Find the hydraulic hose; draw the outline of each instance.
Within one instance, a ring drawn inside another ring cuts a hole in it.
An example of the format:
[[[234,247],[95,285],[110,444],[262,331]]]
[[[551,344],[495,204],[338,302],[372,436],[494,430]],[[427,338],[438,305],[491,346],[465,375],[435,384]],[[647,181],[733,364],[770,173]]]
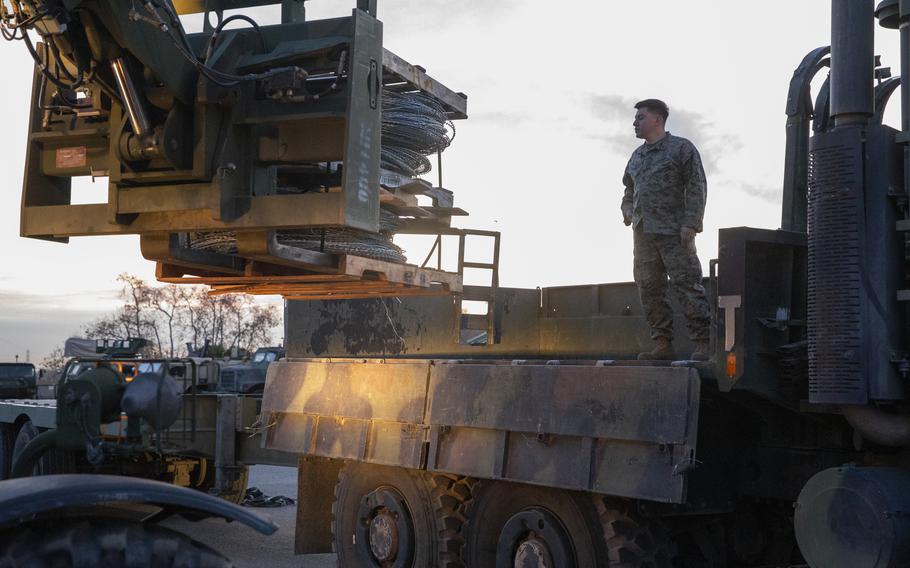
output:
[[[31,475],[34,468],[40,458],[47,452],[55,448],[57,435],[56,430],[48,430],[40,434],[30,441],[15,460],[11,469],[11,478],[27,477]]]

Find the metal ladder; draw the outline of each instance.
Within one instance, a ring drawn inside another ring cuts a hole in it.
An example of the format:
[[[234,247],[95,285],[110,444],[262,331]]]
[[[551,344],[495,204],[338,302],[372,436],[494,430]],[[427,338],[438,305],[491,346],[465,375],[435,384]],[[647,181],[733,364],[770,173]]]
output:
[[[485,346],[500,343],[501,330],[496,316],[495,301],[499,283],[500,232],[469,229],[459,229],[458,274],[464,277],[465,268],[486,270],[490,271],[490,286],[463,286],[463,293],[457,296],[454,305],[456,311],[455,316],[455,338],[457,343],[473,343],[470,338],[464,338],[463,332],[469,330],[479,331],[486,330]],[[465,260],[466,238],[470,236],[485,237],[492,239],[492,262],[474,262]],[[485,314],[462,314],[464,301],[479,301],[486,302],[487,310]]]

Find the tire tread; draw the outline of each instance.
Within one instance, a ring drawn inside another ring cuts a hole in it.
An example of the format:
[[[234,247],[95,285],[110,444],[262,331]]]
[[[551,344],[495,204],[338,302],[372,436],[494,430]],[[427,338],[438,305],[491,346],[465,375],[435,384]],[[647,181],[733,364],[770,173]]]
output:
[[[231,568],[233,564],[214,550],[179,533],[165,528],[107,519],[90,519],[37,523],[24,526],[0,534],[0,568],[35,568],[47,566],[74,568],[93,568],[97,566],[108,568],[178,568]]]
[[[603,538],[607,545],[610,568],[671,568],[676,554],[676,548],[663,524],[657,519],[646,518],[637,512],[632,502],[625,500],[598,496],[594,496],[596,508],[603,532]]]

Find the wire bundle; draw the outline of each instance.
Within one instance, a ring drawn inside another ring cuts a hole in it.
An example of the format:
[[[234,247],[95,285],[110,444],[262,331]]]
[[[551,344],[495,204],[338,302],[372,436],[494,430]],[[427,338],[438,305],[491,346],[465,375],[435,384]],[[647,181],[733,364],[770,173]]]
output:
[[[398,224],[398,216],[381,209],[379,233],[344,228],[306,229],[278,231],[276,237],[279,244],[334,254],[349,254],[393,262],[403,263],[406,259],[403,250],[392,242],[394,231]],[[202,250],[224,254],[237,254],[236,235],[235,231],[190,232],[189,247],[195,250]]]
[[[383,94],[381,129],[381,167],[412,177],[423,175],[431,171],[431,164],[427,156],[442,151],[450,145],[455,133],[454,126],[447,118],[444,107],[434,98],[422,92],[401,93],[386,89]]]
[[[413,178],[429,172],[432,166],[426,155],[440,152],[449,146],[454,136],[454,127],[447,117],[441,104],[430,96],[421,92],[401,93],[385,89],[383,93],[383,104],[381,138],[381,166]],[[306,229],[278,231],[277,239],[280,244],[335,254],[349,254],[393,262],[406,262],[404,252],[392,240],[399,218],[389,211],[381,210],[379,233],[346,228]],[[237,254],[236,234],[232,231],[190,233],[190,248],[226,254]]]

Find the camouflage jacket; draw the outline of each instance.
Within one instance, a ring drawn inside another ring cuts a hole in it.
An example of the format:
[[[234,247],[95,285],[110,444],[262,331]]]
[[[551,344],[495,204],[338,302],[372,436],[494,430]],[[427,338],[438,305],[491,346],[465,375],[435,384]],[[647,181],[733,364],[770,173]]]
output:
[[[645,233],[678,234],[681,227],[688,226],[701,233],[707,191],[706,178],[699,154],[694,145],[687,139],[673,136],[668,131],[664,138],[653,144],[643,144],[634,151],[626,167],[623,178],[625,189],[621,207],[623,214],[632,218],[633,228],[642,223]]]

